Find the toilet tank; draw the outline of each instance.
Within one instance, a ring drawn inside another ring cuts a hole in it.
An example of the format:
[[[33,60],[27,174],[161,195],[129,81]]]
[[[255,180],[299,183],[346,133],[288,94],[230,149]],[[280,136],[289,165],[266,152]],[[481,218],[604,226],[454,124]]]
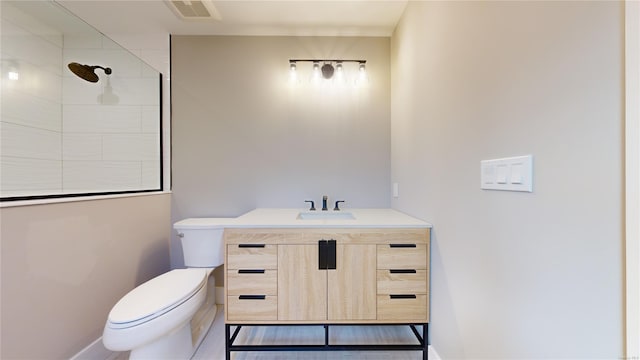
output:
[[[222,265],[224,261],[224,242],[223,237],[224,225],[229,223],[232,219],[218,218],[188,218],[175,223],[174,227],[180,239],[184,257],[184,263],[186,267],[216,267]]]

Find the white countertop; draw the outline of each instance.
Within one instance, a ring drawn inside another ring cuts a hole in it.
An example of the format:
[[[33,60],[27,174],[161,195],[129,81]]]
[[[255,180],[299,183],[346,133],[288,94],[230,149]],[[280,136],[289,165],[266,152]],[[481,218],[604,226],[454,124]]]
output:
[[[355,219],[299,219],[297,215],[301,213],[328,214],[335,212],[331,210],[327,211],[316,210],[315,212],[310,212],[306,209],[292,209],[258,208],[236,218],[198,218],[186,219],[176,223],[173,227],[192,228],[217,227],[222,228],[343,228],[432,228],[431,224],[407,215],[392,209],[344,209],[339,213],[352,213]]]

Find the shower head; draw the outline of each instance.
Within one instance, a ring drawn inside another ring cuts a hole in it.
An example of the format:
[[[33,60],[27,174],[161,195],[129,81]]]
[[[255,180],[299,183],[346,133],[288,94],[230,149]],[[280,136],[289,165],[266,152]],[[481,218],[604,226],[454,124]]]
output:
[[[99,78],[95,71],[96,67],[101,69],[104,70],[105,74],[110,75],[112,72],[111,68],[105,68],[101,66],[93,66],[81,64],[74,62],[68,63],[68,68],[76,75],[81,78],[85,80],[93,83],[98,82]]]

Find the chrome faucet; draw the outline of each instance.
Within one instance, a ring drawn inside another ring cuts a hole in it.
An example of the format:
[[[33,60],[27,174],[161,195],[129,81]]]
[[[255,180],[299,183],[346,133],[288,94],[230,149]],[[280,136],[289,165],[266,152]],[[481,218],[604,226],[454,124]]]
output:
[[[322,203],[322,211],[326,211],[328,210],[327,205],[328,196],[324,195],[326,196],[323,196]]]

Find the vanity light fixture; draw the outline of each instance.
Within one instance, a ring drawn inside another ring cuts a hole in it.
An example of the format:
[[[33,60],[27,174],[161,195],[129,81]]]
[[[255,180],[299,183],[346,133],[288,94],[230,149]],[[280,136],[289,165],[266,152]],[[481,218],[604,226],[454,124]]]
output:
[[[351,62],[354,63],[358,63],[358,68],[359,78],[366,77],[366,60],[354,60],[332,59],[289,59],[291,77],[294,78],[293,74],[297,72],[297,63],[302,62],[312,62],[312,81],[317,81],[321,77],[327,80],[332,79],[336,74],[336,78],[343,82],[344,76],[344,69],[343,64]]]

